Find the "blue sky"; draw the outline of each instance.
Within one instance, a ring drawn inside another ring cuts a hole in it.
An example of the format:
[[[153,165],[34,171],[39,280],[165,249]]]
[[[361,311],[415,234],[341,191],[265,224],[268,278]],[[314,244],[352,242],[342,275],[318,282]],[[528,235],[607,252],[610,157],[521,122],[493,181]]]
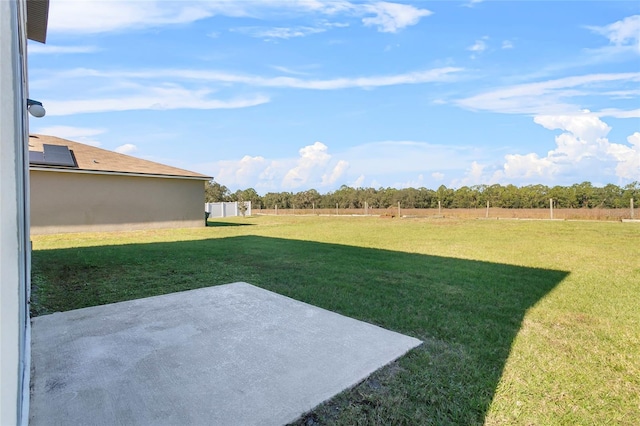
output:
[[[44,102],[47,117],[30,120],[31,132],[49,134],[207,174],[233,190],[254,187],[259,193],[316,189],[324,193],[345,185],[357,187],[454,187],[493,183],[565,185],[582,182],[624,184],[640,180],[640,1],[323,1],[319,0],[97,1],[51,0],[47,45],[28,42],[30,97]]]

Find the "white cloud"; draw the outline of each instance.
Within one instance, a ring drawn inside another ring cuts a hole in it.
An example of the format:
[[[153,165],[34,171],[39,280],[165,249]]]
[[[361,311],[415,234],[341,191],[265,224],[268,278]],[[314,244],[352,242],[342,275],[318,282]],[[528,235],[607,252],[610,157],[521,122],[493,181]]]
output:
[[[251,156],[247,155],[238,161],[227,160],[218,162],[215,166],[214,172],[215,180],[228,186],[242,187],[245,188],[254,186],[260,175],[264,173],[271,163],[262,156]]]
[[[193,170],[204,170],[214,176],[217,181],[231,188],[244,188],[253,187],[257,190],[266,191],[278,191],[305,188],[328,188],[340,182],[344,177],[349,165],[347,161],[334,159],[326,145],[321,142],[316,142],[299,149],[297,158],[268,159],[261,156],[245,156],[240,160],[224,160],[209,164],[203,164],[191,166]]]
[[[534,122],[550,130],[560,129],[571,133],[582,140],[593,141],[606,136],[611,129],[607,124],[602,121],[595,115],[586,112],[576,115],[546,115],[534,117]]]
[[[482,52],[486,50],[487,49],[487,45],[485,41],[483,40],[476,40],[474,44],[467,48],[467,50],[475,52]]]
[[[299,150],[300,157],[297,162],[296,166],[288,171],[284,177],[282,183],[283,187],[288,188],[296,188],[305,185],[316,171],[325,167],[331,157],[327,152],[329,147],[320,142],[316,142],[312,145],[306,146]]]
[[[114,149],[115,152],[123,154],[131,154],[137,151],[138,151],[138,149],[136,145],[127,143],[119,146]]]
[[[211,16],[216,8],[203,2],[192,2],[186,3],[149,0],[145,1],[72,1],[52,1],[49,12],[49,32],[80,33],[99,33],[113,31],[118,31],[162,25],[188,23]],[[232,8],[227,12],[232,15]],[[220,4],[225,2],[211,2]]]
[[[249,17],[267,19],[271,16],[281,16],[282,12],[289,14],[308,15],[313,13],[332,17],[341,14],[347,16],[364,16],[363,21],[364,25],[377,27],[381,32],[396,32],[405,27],[417,24],[422,17],[430,15],[432,12],[409,5],[387,2],[376,2],[364,4],[343,0],[328,1],[308,0],[273,1],[269,0],[198,0],[186,2],[173,2],[158,0],[134,1],[113,0],[109,1],[73,0],[62,0],[51,3],[49,18],[49,30],[54,33],[58,32],[78,34],[91,34],[116,31],[125,31],[145,28],[189,23],[219,15],[230,17]],[[338,27],[348,25],[347,23],[335,23],[326,27]]]
[[[604,26],[592,26],[586,27],[593,31],[608,38],[610,43],[617,46],[635,46],[640,53],[640,15],[634,15]]]
[[[370,4],[362,5],[362,8],[368,12],[375,14],[375,17],[366,17],[361,20],[367,26],[376,26],[380,32],[394,33],[408,26],[416,25],[422,17],[431,15],[434,12],[424,9],[419,9],[411,5],[385,2],[377,2]]]
[[[271,28],[255,27],[241,27],[233,29],[232,31],[248,35],[252,37],[270,39],[285,39],[303,37],[313,34],[325,32],[328,29],[319,27],[297,26],[299,27],[275,27]]]
[[[392,141],[367,143],[331,155],[325,143],[317,142],[299,149],[297,157],[274,159],[246,156],[237,161],[221,161],[207,165],[196,165],[188,168],[215,176],[217,181],[231,188],[254,188],[260,192],[310,189],[331,190],[345,183],[353,187],[362,187],[366,181],[372,186],[416,187],[425,186],[425,178],[434,185],[445,180],[446,176],[463,175],[445,184],[454,187],[487,183],[506,183],[521,184],[542,183],[552,185],[573,183],[584,180],[602,182],[640,180],[640,132],[636,132],[627,138],[627,143],[616,143],[606,139],[611,128],[594,113],[586,112],[577,115],[539,116],[534,121],[547,129],[563,131],[555,137],[555,147],[543,155],[536,153],[510,153],[496,161],[492,154],[473,146],[438,145],[412,141]]]
[[[355,180],[354,180],[350,186],[350,187],[355,188],[361,188],[365,180],[365,176],[362,174]]]
[[[349,167],[349,163],[343,160],[339,160],[335,166],[331,171],[331,172],[322,176],[322,185],[325,186],[332,185],[338,181],[344,174]]]
[[[618,144],[611,144],[607,147],[608,153],[618,160],[618,164],[616,166],[616,175],[621,178],[636,181],[640,181],[640,132],[635,132],[627,138],[627,140],[630,146]]]
[[[321,21],[314,26],[273,27],[251,26],[232,28],[230,31],[258,38],[264,38],[265,40],[297,38],[325,32],[333,28],[344,28],[349,26],[349,24],[345,23]]]
[[[94,146],[99,146],[102,144],[97,140],[94,137],[106,132],[106,130],[101,128],[91,128],[56,125],[57,126],[39,127],[34,127],[33,133],[54,136]]]
[[[164,69],[133,71],[104,71],[82,68],[65,71],[48,77],[48,80],[55,79],[62,80],[84,78],[99,78],[110,79],[119,81],[123,79],[155,79],[166,78],[208,82],[245,84],[250,86],[265,87],[293,88],[315,90],[333,90],[353,88],[368,88],[410,84],[421,84],[433,82],[449,81],[453,78],[452,74],[462,71],[462,68],[450,67],[432,69],[385,76],[355,77],[342,77],[330,79],[306,79],[291,77],[265,77],[204,70],[174,69]]]
[[[29,54],[70,54],[87,53],[91,53],[95,52],[99,50],[96,46],[61,46],[40,44],[34,43],[32,44],[30,43],[27,50]]]
[[[273,66],[269,66],[274,69],[283,73],[295,75],[308,75],[308,73],[306,72],[296,70],[286,67],[282,66],[272,65]]]
[[[46,105],[48,116],[59,116],[77,114],[116,111],[145,110],[194,109],[227,109],[242,108],[260,105],[269,102],[269,98],[261,95],[256,95],[252,97],[223,100],[209,98],[210,90],[188,90],[176,85],[167,85],[158,87],[147,87],[137,88],[139,93],[123,95],[113,93],[113,97],[106,97],[102,98],[94,96],[89,99],[71,100],[49,100]]]
[[[478,4],[482,3],[485,0],[471,0],[467,3],[464,3],[463,6],[471,8]]]
[[[625,90],[615,90],[604,92],[604,96],[605,95],[609,96],[614,99],[634,99],[640,96],[640,89],[627,89]]]
[[[631,146],[639,150],[640,146],[640,132],[634,132],[633,134],[627,137],[627,140]]]
[[[537,179],[541,178],[548,181],[554,178],[558,171],[559,167],[547,157],[541,158],[536,153],[530,153],[525,155],[511,154],[505,156],[505,163],[502,171],[497,172],[496,177],[504,177],[510,180],[523,180]]]
[[[419,174],[416,179],[412,178],[403,182],[397,182],[391,185],[391,187],[396,188],[417,188],[424,187],[424,176],[423,174]]]
[[[461,179],[455,180],[451,185],[455,187],[475,185],[485,183],[486,179],[485,174],[486,165],[481,164],[476,161],[472,161],[471,165],[466,171],[464,177]]]
[[[471,177],[474,181],[476,181],[481,178],[484,173],[485,166],[481,164],[476,161],[475,161],[471,163],[471,167],[467,172],[467,176]]]
[[[615,108],[606,108],[598,111],[598,116],[603,117],[626,118],[640,118],[640,109],[630,110],[622,110]]]
[[[381,177],[406,174],[410,176],[422,173],[449,170],[457,170],[465,168],[470,162],[484,155],[478,148],[467,146],[443,145],[412,141],[385,141],[364,144],[353,147],[339,154],[341,158],[348,162],[350,172],[354,175],[364,174],[380,179]]]
[[[608,45],[595,48],[590,48],[584,49],[585,56],[582,61],[577,63],[577,65],[587,65],[612,62],[617,63],[630,61],[637,61],[637,57],[640,53],[640,15],[634,15],[604,26],[587,26],[593,32],[601,35],[608,39]],[[569,66],[576,65],[576,61],[572,61]]]
[[[611,128],[594,114],[589,112],[585,112],[580,115],[544,116],[535,117],[534,121],[548,129],[559,129],[564,132],[555,138],[557,147],[542,157],[535,153],[506,155],[504,164],[501,170],[496,171],[491,180],[524,181],[531,183],[548,182],[555,182],[563,177],[572,180],[584,178],[610,180],[613,175],[622,180],[640,180],[640,133],[637,132],[627,138],[629,145],[610,142],[607,137]]]
[[[476,40],[474,44],[468,47],[467,50],[473,52],[470,56],[471,59],[475,59],[478,55],[483,53],[484,51],[488,49],[488,46],[485,40],[487,40],[490,38],[488,36],[484,36],[480,39]]]
[[[624,73],[592,74],[588,75],[568,77],[552,80],[504,87],[492,90],[460,100],[456,102],[459,106],[475,110],[482,110],[506,113],[515,113],[540,115],[545,114],[551,115],[573,113],[579,112],[581,108],[577,105],[570,103],[571,98],[588,95],[599,95],[586,88],[603,87],[613,84],[634,83],[640,81],[640,72]]]
[[[514,46],[512,42],[508,40],[504,40],[502,43],[501,48],[504,49],[512,49]]]
[[[357,187],[365,185],[365,175],[371,186],[380,186],[380,182],[386,182],[387,186],[397,181],[397,185],[412,186],[423,186],[425,176],[431,176],[437,180],[443,180],[445,176],[442,170],[443,165],[448,170],[462,170],[475,158],[483,156],[477,150],[464,146],[458,147],[405,141],[401,142],[388,141],[361,145],[332,155],[325,143],[319,142],[300,148],[297,158],[266,159],[262,157],[245,156],[242,160],[221,161],[211,164],[189,166],[194,170],[200,170],[215,177],[217,181],[231,188],[242,188],[253,187],[261,192],[308,189],[329,190],[345,183]]]

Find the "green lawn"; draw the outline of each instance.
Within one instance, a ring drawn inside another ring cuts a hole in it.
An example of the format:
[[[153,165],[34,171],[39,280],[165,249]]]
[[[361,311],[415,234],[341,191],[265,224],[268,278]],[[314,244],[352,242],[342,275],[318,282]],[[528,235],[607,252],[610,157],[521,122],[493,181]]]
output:
[[[36,315],[232,282],[243,281],[325,308],[422,339],[424,344],[357,387],[324,404],[300,422],[327,424],[506,424],[539,425],[640,424],[640,226],[635,223],[540,221],[353,218],[347,217],[256,217],[210,221],[210,227],[197,229],[61,235],[34,237],[32,313]]]

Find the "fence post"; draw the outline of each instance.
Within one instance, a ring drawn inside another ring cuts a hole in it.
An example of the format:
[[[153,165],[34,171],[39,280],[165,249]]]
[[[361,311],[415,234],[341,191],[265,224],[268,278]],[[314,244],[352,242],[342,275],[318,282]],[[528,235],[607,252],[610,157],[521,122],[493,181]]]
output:
[[[438,204],[439,215],[441,215],[441,202],[439,199]]]
[[[315,202],[312,203],[313,214],[315,215]]]
[[[630,200],[630,207],[631,219],[634,219],[634,200],[632,197]]]
[[[336,216],[338,216],[338,203],[336,203]]]
[[[489,201],[487,201],[486,209],[486,213],[485,217],[488,218],[489,216]]]
[[[275,215],[278,215],[278,206],[276,203],[275,208]]]
[[[553,216],[553,199],[551,198],[549,199],[550,213],[550,219],[551,219],[555,218]]]

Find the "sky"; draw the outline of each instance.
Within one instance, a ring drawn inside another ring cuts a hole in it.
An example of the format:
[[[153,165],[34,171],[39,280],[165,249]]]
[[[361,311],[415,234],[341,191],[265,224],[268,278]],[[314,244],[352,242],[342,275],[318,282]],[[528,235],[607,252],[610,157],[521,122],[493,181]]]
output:
[[[640,1],[411,1],[235,0],[169,1],[137,0],[81,1],[51,0],[47,43],[28,42],[29,97],[43,102],[48,114],[43,118],[30,118],[30,132],[57,136],[212,176],[231,190],[253,188],[260,193],[315,189],[324,194],[345,185],[353,187],[458,187],[477,184],[568,185],[589,181],[598,187],[610,183],[622,186],[640,179]]]

